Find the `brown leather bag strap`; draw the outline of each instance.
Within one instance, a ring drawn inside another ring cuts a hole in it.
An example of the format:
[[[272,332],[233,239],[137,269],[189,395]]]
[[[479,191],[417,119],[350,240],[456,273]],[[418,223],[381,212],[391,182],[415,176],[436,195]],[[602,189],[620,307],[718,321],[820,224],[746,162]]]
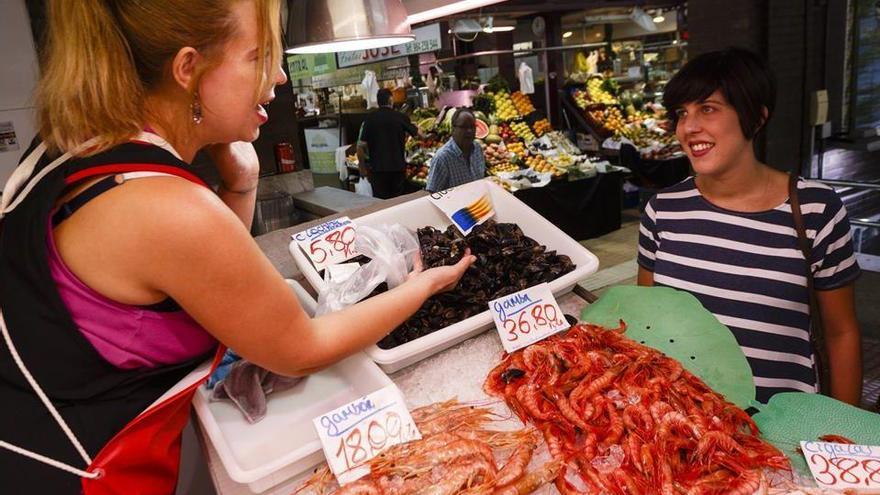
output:
[[[797,174],[791,173],[789,179],[789,196],[794,224],[798,239],[798,245],[805,259],[805,272],[809,297],[811,327],[810,332],[810,339],[815,357],[820,390],[824,394],[828,395],[830,385],[827,355],[819,305],[815,289],[811,265],[812,257],[812,251],[810,242],[807,236],[804,222],[800,206],[797,184],[798,180]]]

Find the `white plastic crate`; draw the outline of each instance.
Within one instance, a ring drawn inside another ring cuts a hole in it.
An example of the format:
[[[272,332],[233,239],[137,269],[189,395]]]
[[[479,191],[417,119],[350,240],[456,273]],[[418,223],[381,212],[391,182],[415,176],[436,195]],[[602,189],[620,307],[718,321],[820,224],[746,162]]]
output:
[[[495,221],[516,223],[525,234],[546,247],[568,256],[576,266],[575,270],[550,282],[551,291],[557,296],[571,291],[575,284],[598,270],[598,259],[591,252],[514,196],[490,181],[486,180],[495,211]],[[386,372],[392,373],[480,333],[494,325],[488,306],[486,311],[407,343],[388,350],[373,345],[364,351]],[[414,231],[420,227],[431,226],[442,230],[452,223],[426,196],[354,219],[356,224],[377,227],[383,224],[399,223]],[[321,276],[295,242],[290,242],[289,249],[297,265],[308,281],[316,290],[321,291],[325,284]]]
[[[216,450],[223,465],[232,480],[247,485],[256,494],[301,474],[324,461],[324,453],[311,419],[317,416],[392,383],[390,379],[363,353],[359,353],[331,367],[309,376],[290,390],[269,396],[267,416],[257,424],[249,424],[231,401],[209,402],[210,391],[201,386],[194,398],[193,404],[203,430]],[[309,314],[314,312],[315,301],[294,281],[288,281]]]

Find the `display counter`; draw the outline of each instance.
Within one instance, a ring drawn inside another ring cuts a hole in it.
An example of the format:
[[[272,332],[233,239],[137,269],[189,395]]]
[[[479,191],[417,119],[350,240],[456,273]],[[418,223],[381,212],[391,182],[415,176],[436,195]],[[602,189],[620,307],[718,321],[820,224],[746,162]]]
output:
[[[584,240],[600,236],[619,229],[621,224],[621,210],[623,173],[619,171],[598,174],[594,177],[572,181],[557,180],[543,187],[518,190],[513,194],[545,218],[549,220],[574,239]]]
[[[497,334],[494,330],[489,330],[415,364],[389,375],[405,396],[409,407],[416,407],[455,397],[463,401],[490,400],[482,390],[482,384],[488,371],[499,359],[503,350]],[[344,215],[339,213],[257,237],[256,242],[283,277],[296,280],[314,294],[314,289],[310,287],[294,262],[288,250],[291,235],[295,233]],[[223,466],[215,449],[195,421],[196,433],[218,495],[255,495],[247,485],[237,483],[231,479]],[[427,195],[423,190],[415,193],[361,208],[345,211],[344,216],[354,219]],[[577,316],[588,303],[584,297],[573,292],[559,298],[559,305],[565,314]],[[288,480],[279,480],[276,486],[260,495],[288,495],[312,473],[307,472],[302,475]],[[576,291],[589,298],[589,293]]]

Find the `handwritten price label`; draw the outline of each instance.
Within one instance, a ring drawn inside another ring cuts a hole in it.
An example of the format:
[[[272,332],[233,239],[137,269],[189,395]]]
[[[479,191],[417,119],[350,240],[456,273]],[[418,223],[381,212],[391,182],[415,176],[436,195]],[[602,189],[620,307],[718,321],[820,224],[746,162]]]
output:
[[[814,478],[820,486],[835,489],[854,489],[859,490],[880,489],[880,447],[872,446],[854,445],[809,441],[801,441],[801,447]]]
[[[369,473],[368,461],[389,447],[422,438],[405,405],[404,400],[396,386],[392,384],[386,387],[313,419],[314,424],[322,444],[327,462],[340,484],[350,483]]]
[[[355,223],[347,217],[341,217],[292,235],[294,239],[302,250],[309,258],[319,272],[328,266],[344,262],[359,255],[353,246],[357,233]]]
[[[490,309],[504,348],[509,353],[532,344],[558,332],[567,329],[569,325],[558,305],[547,282],[489,302]]]

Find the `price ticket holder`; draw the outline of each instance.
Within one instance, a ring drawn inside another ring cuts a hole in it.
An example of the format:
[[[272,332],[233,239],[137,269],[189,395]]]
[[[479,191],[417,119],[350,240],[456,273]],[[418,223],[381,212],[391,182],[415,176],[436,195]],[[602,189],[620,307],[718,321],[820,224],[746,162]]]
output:
[[[357,225],[348,217],[341,217],[291,235],[300,248],[314,265],[318,273],[329,266],[344,262],[359,255],[354,246],[357,233]]]
[[[404,399],[398,388],[392,384],[313,419],[329,466],[341,486],[360,478],[369,473],[369,461],[374,457],[391,446],[422,438],[406,406]]]

